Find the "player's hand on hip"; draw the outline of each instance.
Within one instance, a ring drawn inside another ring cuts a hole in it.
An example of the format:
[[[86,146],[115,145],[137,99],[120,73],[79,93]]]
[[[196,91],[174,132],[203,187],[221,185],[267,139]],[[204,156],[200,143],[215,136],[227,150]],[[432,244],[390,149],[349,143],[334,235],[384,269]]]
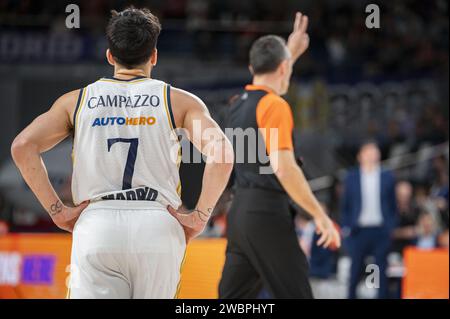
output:
[[[319,240],[317,241],[317,245],[325,248],[329,248],[338,249],[341,245],[341,237],[332,220],[324,213],[323,215],[315,219],[316,231],[320,236]]]
[[[53,205],[50,214],[52,219],[57,226],[61,229],[70,232],[72,232],[76,222],[83,211],[89,204],[89,201],[86,201],[75,207],[69,207],[64,205],[59,201]]]
[[[210,212],[205,212],[201,210],[197,209],[190,211],[182,209],[176,210],[169,205],[167,208],[169,212],[173,217],[177,219],[179,223],[183,226],[186,236],[186,241],[187,243],[192,239],[196,237],[202,233],[206,226],[211,214]]]
[[[288,39],[287,45],[290,51],[294,62],[308,49],[310,41],[309,36],[307,32],[307,29],[309,21],[308,17],[297,11],[293,29],[293,30]]]

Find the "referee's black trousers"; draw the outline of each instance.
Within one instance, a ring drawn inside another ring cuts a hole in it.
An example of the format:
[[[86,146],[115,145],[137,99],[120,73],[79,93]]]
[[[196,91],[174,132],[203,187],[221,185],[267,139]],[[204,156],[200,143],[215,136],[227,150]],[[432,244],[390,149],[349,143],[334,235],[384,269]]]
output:
[[[299,245],[292,216],[289,210],[288,196],[281,193],[258,189],[237,189],[228,217],[227,226],[228,245],[226,251],[226,259],[219,287],[219,299],[246,299],[257,298],[263,287],[268,290],[273,298],[294,299],[309,299],[313,298],[308,276],[308,260]]]

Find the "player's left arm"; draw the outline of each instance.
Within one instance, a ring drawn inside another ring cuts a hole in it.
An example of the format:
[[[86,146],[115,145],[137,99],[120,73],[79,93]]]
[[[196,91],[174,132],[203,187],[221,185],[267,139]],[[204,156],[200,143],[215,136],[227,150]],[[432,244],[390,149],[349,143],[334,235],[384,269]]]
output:
[[[196,206],[193,212],[179,212],[168,206],[169,211],[184,227],[187,241],[199,235],[204,229],[214,209],[228,182],[233,167],[234,159],[234,155],[232,145],[217,123],[213,120],[206,106],[199,98],[192,94],[182,90],[175,88],[171,90],[171,98],[175,113],[175,122],[186,131],[190,140],[193,144],[206,158],[206,162],[202,182],[202,189]]]
[[[41,204],[49,214],[57,226],[67,231],[72,231],[74,225],[79,216],[88,203],[83,203],[77,207],[73,208],[64,205],[51,184],[45,165],[42,159],[41,154],[51,149],[66,138],[72,132],[72,125],[71,116],[75,107],[79,94],[79,90],[65,94],[59,98],[47,112],[39,116],[18,135],[13,142],[11,148],[12,157],[22,176]]]

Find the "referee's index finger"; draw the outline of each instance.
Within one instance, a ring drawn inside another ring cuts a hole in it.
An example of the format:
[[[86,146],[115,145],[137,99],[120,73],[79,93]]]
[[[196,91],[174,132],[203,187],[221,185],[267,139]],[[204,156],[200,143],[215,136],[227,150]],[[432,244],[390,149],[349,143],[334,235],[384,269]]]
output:
[[[293,31],[295,32],[299,30],[301,25],[302,18],[302,14],[301,12],[297,12],[296,15],[294,23],[294,26]]]

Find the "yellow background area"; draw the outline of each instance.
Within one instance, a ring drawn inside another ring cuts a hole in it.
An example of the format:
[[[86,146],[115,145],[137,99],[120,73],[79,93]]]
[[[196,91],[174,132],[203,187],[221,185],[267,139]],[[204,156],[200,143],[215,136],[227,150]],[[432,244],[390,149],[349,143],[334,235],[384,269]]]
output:
[[[0,237],[0,298],[66,298],[66,282],[69,275],[68,268],[70,261],[71,236],[63,234],[14,234]],[[188,246],[185,262],[182,270],[180,291],[178,297],[183,299],[210,298],[217,298],[218,286],[225,258],[226,239],[198,239],[191,242]],[[405,253],[406,276],[403,282],[403,298],[449,298],[449,250],[420,251],[414,248],[408,248]],[[53,274],[53,281],[51,285],[25,284],[19,281],[17,285],[8,285],[2,284],[5,274],[12,272],[21,273],[21,264],[14,269],[4,262],[12,255],[24,257],[31,255],[51,255],[56,257],[56,262]]]
[[[186,260],[182,270],[180,292],[177,298],[184,299],[204,299],[217,299],[218,295],[218,283],[220,279],[225,259],[226,240],[222,239],[207,239],[203,240],[200,239],[192,241],[188,246],[186,254]]]

